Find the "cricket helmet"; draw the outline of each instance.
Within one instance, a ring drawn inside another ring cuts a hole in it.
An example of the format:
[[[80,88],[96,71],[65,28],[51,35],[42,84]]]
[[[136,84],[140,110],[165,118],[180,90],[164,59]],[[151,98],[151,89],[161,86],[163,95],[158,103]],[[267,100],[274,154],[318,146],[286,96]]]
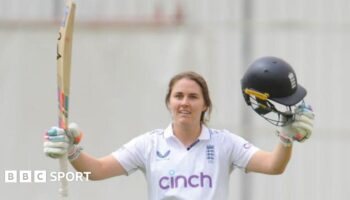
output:
[[[301,102],[306,95],[306,91],[305,88],[298,84],[296,75],[292,67],[285,61],[276,57],[263,57],[254,61],[249,67],[245,73],[241,81],[242,92],[246,103],[254,109],[254,111],[267,120],[275,125],[284,126],[293,118],[292,107]],[[273,118],[267,117],[267,114],[278,114]]]

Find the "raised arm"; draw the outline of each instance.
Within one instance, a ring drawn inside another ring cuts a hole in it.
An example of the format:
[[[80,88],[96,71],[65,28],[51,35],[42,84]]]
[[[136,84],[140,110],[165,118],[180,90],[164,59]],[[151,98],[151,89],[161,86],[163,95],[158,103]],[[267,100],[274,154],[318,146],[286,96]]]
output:
[[[252,157],[247,166],[246,170],[249,172],[255,172],[274,175],[283,173],[290,159],[292,152],[292,147],[287,147],[280,143],[275,148],[272,152],[263,151],[261,150],[256,152]]]
[[[79,156],[79,157],[72,161],[71,162],[72,166],[78,171],[83,172],[91,172],[90,176],[89,177],[90,180],[100,180],[108,178],[115,176],[123,175],[127,175],[124,169],[118,161],[111,155],[106,156],[98,159],[91,156],[86,153],[82,152],[81,152]]]
[[[303,142],[310,137],[312,132],[313,126],[314,114],[310,106],[302,104],[296,108],[295,113],[296,113],[294,121],[286,126],[282,127],[280,131],[278,131],[278,135],[280,139],[280,142],[275,148],[272,152],[262,151],[257,151],[252,157],[247,166],[247,171],[257,172],[261,173],[270,174],[279,174],[283,173],[290,159],[292,152],[293,141]]]
[[[85,153],[81,151],[81,147],[78,146],[78,144],[82,135],[75,123],[70,124],[68,134],[62,129],[55,127],[52,128],[45,134],[44,151],[46,155],[52,158],[58,158],[68,152],[68,158],[75,169],[80,172],[90,172],[89,177],[90,180],[99,180],[109,178],[115,176],[126,174],[126,172],[119,162],[111,155],[106,156],[101,158],[96,158]]]

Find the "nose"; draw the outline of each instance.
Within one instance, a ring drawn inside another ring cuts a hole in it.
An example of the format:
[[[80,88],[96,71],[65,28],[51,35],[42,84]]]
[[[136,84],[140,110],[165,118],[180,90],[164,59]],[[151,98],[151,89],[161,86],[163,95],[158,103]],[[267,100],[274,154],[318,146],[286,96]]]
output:
[[[189,101],[188,97],[184,97],[181,101],[181,105],[184,106],[188,106],[189,105]]]

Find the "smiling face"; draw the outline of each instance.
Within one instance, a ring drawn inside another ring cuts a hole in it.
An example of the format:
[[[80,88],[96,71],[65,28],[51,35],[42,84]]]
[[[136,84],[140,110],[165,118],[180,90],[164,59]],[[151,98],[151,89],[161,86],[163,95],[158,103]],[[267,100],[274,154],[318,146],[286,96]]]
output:
[[[202,90],[200,86],[194,81],[190,79],[186,78],[182,78],[175,82],[173,86],[168,100],[167,105],[172,115],[173,122],[178,125],[200,125],[201,120],[203,115],[207,109],[204,99]]]
[[[209,121],[210,114],[212,109],[212,105],[207,84],[204,78],[199,74],[195,72],[190,71],[186,71],[178,74],[173,77],[170,81],[168,86],[168,90],[165,98],[165,102],[167,107],[170,111],[173,117],[173,121],[175,121],[177,116],[175,111],[173,103],[179,102],[179,99],[181,99],[181,95],[188,97],[187,99],[195,98],[190,102],[197,102],[196,98],[199,98],[200,102],[205,105],[201,105],[206,108],[201,112],[200,117],[200,124],[204,124]],[[177,97],[173,96],[177,91]],[[191,112],[191,117],[193,116],[193,112]],[[177,85],[176,91],[175,90],[175,85]],[[177,84],[181,82],[181,84]],[[192,121],[196,123],[196,121]]]

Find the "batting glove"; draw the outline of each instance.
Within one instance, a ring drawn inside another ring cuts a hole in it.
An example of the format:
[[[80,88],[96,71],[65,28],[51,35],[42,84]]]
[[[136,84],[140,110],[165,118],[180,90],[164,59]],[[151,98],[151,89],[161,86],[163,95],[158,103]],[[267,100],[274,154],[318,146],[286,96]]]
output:
[[[280,139],[280,140],[284,146],[291,146],[294,140],[295,141],[302,142],[309,138],[311,136],[313,128],[313,123],[315,115],[314,114],[312,109],[310,105],[306,105],[304,102],[295,108],[295,118],[293,122],[281,128],[281,130],[277,132]]]
[[[78,127],[76,123],[70,123],[69,126],[67,133],[65,130],[58,127],[53,127],[46,132],[44,136],[45,141],[44,142],[44,153],[48,156],[52,158],[59,158],[66,154],[67,152],[68,158],[71,162],[72,161],[76,159],[80,154],[80,151],[83,149],[78,145],[82,137],[82,133],[80,132]]]

